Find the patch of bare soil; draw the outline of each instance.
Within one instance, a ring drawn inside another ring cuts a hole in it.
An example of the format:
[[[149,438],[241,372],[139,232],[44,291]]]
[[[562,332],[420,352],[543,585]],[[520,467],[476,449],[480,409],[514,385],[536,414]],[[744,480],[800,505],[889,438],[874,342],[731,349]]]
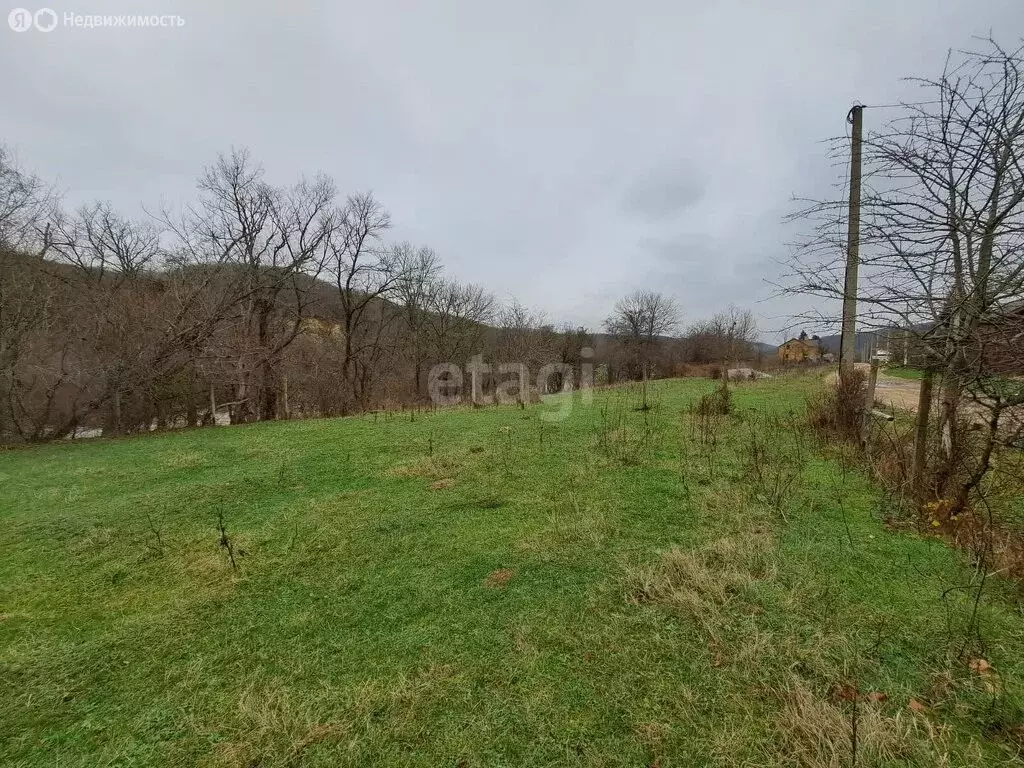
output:
[[[898,408],[903,410],[916,411],[918,403],[920,387],[919,381],[905,379],[889,376],[880,371],[877,377],[875,399],[884,406]],[[854,368],[862,372],[867,376],[870,370],[870,364],[864,363],[855,363]],[[827,385],[834,386],[838,378],[838,372],[832,372],[825,379]]]
[[[504,588],[513,579],[515,572],[511,569],[504,568],[502,569],[497,569],[487,576],[483,583],[483,587],[494,589]]]
[[[899,378],[879,372],[876,384],[875,401],[885,408],[893,408],[915,413],[918,409],[921,381]],[[985,423],[988,413],[982,406],[964,399],[964,411],[973,423]],[[1012,430],[1024,420],[1024,407],[1005,412],[1003,421],[1007,429]],[[855,368],[867,374],[871,366],[866,363],[856,363]],[[838,373],[831,373],[826,379],[827,384],[834,385],[838,377]],[[939,390],[937,381],[935,391]]]
[[[917,410],[920,390],[920,382],[915,380],[908,380],[879,374],[876,385],[875,397],[876,401],[886,406],[914,412]]]

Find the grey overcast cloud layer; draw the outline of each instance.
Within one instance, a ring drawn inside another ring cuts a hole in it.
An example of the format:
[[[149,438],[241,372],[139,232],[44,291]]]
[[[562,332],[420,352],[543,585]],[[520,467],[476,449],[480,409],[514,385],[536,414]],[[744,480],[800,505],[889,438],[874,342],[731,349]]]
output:
[[[840,134],[851,103],[886,104],[916,95],[904,76],[939,72],[948,49],[970,47],[972,35],[988,35],[1013,45],[1024,31],[1022,0],[890,0],[775,2],[608,2],[449,0],[309,3],[53,0],[47,7],[72,14],[176,14],[186,20],[182,28],[0,30],[0,63],[5,74],[0,136],[25,166],[58,183],[70,204],[107,199],[129,214],[193,198],[195,176],[222,151],[247,146],[277,183],[322,171],[334,177],[343,193],[372,189],[394,216],[393,237],[433,246],[452,275],[545,311],[550,319],[598,327],[617,297],[637,287],[655,288],[677,298],[689,321],[733,303],[756,310],[764,339],[775,339],[792,308],[767,286],[794,232],[781,223],[794,195],[826,194],[842,172],[828,159],[823,139]],[[7,2],[3,17],[16,5],[36,11],[38,2]],[[867,123],[884,119],[882,109],[866,112]]]

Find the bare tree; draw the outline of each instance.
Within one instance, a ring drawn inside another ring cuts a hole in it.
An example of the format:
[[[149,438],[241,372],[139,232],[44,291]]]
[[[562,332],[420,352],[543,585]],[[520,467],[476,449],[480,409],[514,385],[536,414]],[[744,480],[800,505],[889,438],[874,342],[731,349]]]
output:
[[[37,365],[38,347],[32,340],[44,329],[47,310],[53,299],[43,268],[42,260],[49,245],[49,230],[44,226],[53,204],[53,196],[43,182],[17,165],[6,148],[0,144],[0,442],[25,438],[26,423],[17,415],[25,387],[25,373]]]
[[[752,312],[730,305],[725,311],[717,313],[710,318],[696,322],[687,329],[686,338],[690,358],[696,363],[731,362],[753,356],[753,346],[757,339],[757,324]]]
[[[500,360],[507,362],[522,362],[531,369],[535,369],[558,358],[560,353],[558,336],[543,312],[531,310],[514,299],[511,304],[501,308],[497,313],[498,332],[496,342],[496,352]]]
[[[340,318],[343,334],[342,381],[346,397],[343,413],[347,413],[364,400],[374,369],[374,362],[381,356],[387,312],[382,301],[394,292],[402,273],[400,260],[396,253],[382,246],[381,237],[391,224],[389,214],[370,192],[349,197],[339,216],[339,225],[329,242],[326,269],[334,284],[340,304]]]
[[[650,362],[654,351],[661,339],[674,333],[679,326],[680,312],[674,300],[658,292],[639,290],[617,301],[612,314],[605,321],[605,330],[616,337],[627,349],[632,351],[639,367],[642,384],[643,409],[648,410],[647,384],[650,374]]]
[[[427,316],[426,332],[438,361],[461,363],[480,349],[489,323],[495,316],[495,299],[481,287],[470,284],[463,284],[453,280],[438,281],[428,301],[429,312]]]
[[[166,401],[195,354],[221,318],[224,305],[212,301],[208,287],[215,270],[169,253],[160,245],[161,233],[151,222],[134,222],[120,217],[107,205],[97,204],[67,216],[54,206],[35,224],[42,255],[11,252],[0,266],[0,284],[30,288],[35,297],[30,322],[11,323],[18,301],[0,301],[0,346],[3,350],[2,430],[4,440],[43,440],[74,434],[80,425],[96,426],[98,419],[111,434],[142,427],[147,429]],[[20,326],[18,345],[8,344],[15,326]]]
[[[590,335],[578,328],[557,333],[544,317],[515,302],[499,313],[493,296],[478,286],[442,278],[440,259],[428,248],[382,241],[391,219],[371,194],[354,195],[339,207],[331,180],[319,177],[287,187],[272,185],[245,150],[223,155],[199,178],[199,198],[193,205],[141,221],[125,218],[104,202],[64,213],[42,182],[18,168],[0,150],[0,442],[57,439],[100,430],[112,434],[214,422],[219,408],[229,407],[232,422],[274,418],[280,412],[343,414],[422,389],[423,368],[432,361],[461,363],[476,355],[537,366],[559,360],[574,367],[592,359]],[[657,303],[655,318],[638,322],[637,337],[645,383],[651,366],[646,352],[664,330],[666,302]]]
[[[78,326],[79,338],[62,349],[60,373],[50,388],[69,386],[77,389],[76,400],[82,397],[96,409],[105,409],[105,433],[118,434],[125,428],[123,395],[128,391],[138,393],[143,381],[151,381],[162,372],[146,365],[157,339],[150,331],[156,308],[161,299],[153,283],[143,278],[148,266],[155,266],[160,256],[160,231],[152,224],[127,220],[117,215],[107,203],[83,207],[71,217],[57,212],[51,222],[53,263],[48,271],[52,279],[64,285],[61,314],[73,317]]]
[[[52,190],[37,176],[28,172],[18,164],[6,146],[0,143],[0,249],[8,253],[14,252],[44,254],[46,242],[44,225],[56,205],[57,200]]]
[[[943,495],[961,456],[959,428],[962,405],[968,400],[974,413],[982,412],[987,449],[960,473],[964,480],[952,493],[960,507],[988,470],[991,446],[1000,439],[1001,418],[1016,402],[994,376],[984,351],[993,338],[1012,336],[1013,306],[1024,294],[1024,60],[1021,48],[1007,52],[990,39],[984,50],[951,54],[940,78],[915,80],[923,90],[921,103],[908,104],[880,131],[868,134],[864,142],[865,188],[862,203],[862,278],[860,288],[860,320],[869,329],[899,328],[921,350],[927,367],[942,377],[941,408],[942,461],[936,493]],[[842,240],[845,200],[812,201],[796,216],[814,222],[814,234],[793,258],[790,290],[835,299],[842,298]]]
[[[189,253],[201,253],[225,267],[224,271],[235,291],[238,309],[226,333],[231,339],[225,346],[235,381],[232,422],[274,418],[277,410],[277,383],[273,374],[275,362],[297,336],[309,297],[307,291],[310,279],[318,275],[328,255],[328,248],[338,223],[331,209],[335,195],[333,183],[325,178],[300,182],[289,189],[274,187],[264,181],[262,168],[242,149],[220,157],[199,180],[201,199],[197,208],[190,210],[177,230]]]
[[[415,248],[406,241],[393,247],[392,259],[398,275],[394,285],[393,297],[403,308],[402,316],[404,321],[405,345],[409,358],[412,362],[413,396],[419,396],[423,384],[422,377],[423,369],[430,355],[429,342],[427,335],[429,304],[437,289],[441,271],[441,262],[436,253],[427,247]]]

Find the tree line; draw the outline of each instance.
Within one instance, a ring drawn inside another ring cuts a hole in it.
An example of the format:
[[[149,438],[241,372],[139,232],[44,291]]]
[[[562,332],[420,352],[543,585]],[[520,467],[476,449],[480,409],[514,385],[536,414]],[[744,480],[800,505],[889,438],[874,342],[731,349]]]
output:
[[[684,362],[724,359],[727,335],[742,345],[754,340],[751,314],[735,310],[693,327],[685,339],[677,338],[678,310],[661,295],[642,292],[622,300],[601,335],[573,325],[558,328],[517,301],[503,306],[486,289],[447,276],[439,256],[428,247],[387,240],[392,218],[372,193],[342,196],[326,175],[281,186],[270,182],[259,163],[244,149],[221,156],[199,176],[195,202],[134,221],[101,202],[68,211],[48,183],[18,165],[10,152],[0,145],[0,442],[13,443],[58,439],[83,433],[115,435],[160,428],[298,417],[346,415],[373,408],[425,403],[428,368],[437,362],[463,362],[474,354],[536,368],[553,361],[579,366],[582,349],[591,348],[608,381],[671,374]],[[653,295],[661,300],[654,317],[629,325],[629,315]]]

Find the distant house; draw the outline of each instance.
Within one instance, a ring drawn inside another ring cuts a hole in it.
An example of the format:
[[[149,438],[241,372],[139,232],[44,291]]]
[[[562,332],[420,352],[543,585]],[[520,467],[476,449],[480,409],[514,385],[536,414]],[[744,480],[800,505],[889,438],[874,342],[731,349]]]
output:
[[[778,347],[778,354],[780,362],[785,363],[822,362],[825,351],[818,337],[814,336],[809,338],[805,332],[801,332],[800,336],[789,340]]]
[[[995,316],[982,324],[977,333],[977,339],[986,370],[992,373],[1017,376],[1024,375],[1024,300],[1017,300],[999,309]]]

